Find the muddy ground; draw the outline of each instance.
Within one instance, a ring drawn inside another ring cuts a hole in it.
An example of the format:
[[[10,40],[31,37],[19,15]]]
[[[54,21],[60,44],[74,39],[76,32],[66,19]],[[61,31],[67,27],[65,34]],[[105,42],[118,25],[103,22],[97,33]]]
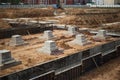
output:
[[[91,70],[90,72],[86,73],[79,78],[75,80],[120,80],[120,57],[117,58],[112,60],[107,63],[106,63],[102,66],[97,69]]]

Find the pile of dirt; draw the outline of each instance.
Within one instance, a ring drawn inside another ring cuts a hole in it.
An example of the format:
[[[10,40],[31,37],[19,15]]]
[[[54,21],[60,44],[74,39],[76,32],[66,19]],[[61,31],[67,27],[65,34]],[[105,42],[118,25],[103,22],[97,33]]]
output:
[[[71,15],[78,15],[86,12],[85,11],[84,9],[80,9],[70,8],[71,9],[66,9],[66,14]]]
[[[60,20],[60,24],[75,25],[79,25],[84,23],[84,21],[82,21],[81,17],[73,16],[68,16],[64,17],[64,18]]]
[[[55,11],[52,9],[40,9],[34,8],[36,9],[31,8],[33,9],[2,9],[2,11],[0,10],[1,11],[0,14],[0,18],[20,18],[27,17],[25,18],[30,17],[49,17],[47,16],[51,17],[49,16],[54,16],[53,12]]]
[[[110,31],[116,32],[120,32],[120,23],[116,25],[114,25],[103,27],[102,28],[102,29],[106,29]]]
[[[93,9],[83,8],[85,9],[81,8],[69,8],[71,9],[66,9],[66,13],[69,15],[79,15],[89,13],[87,14],[94,13],[115,13],[120,11],[119,9],[97,9],[91,8]]]
[[[89,25],[91,28],[91,25],[100,25],[105,23],[118,22],[120,21],[120,11],[117,9],[113,10],[115,9],[66,9],[66,14],[68,15],[64,18],[60,20],[61,25],[62,24],[75,25]]]
[[[59,23],[63,24],[76,25],[100,25],[105,23],[118,22],[120,21],[120,15],[118,14],[88,14],[90,15],[86,14],[84,15],[77,15],[67,16],[59,21],[61,22]]]

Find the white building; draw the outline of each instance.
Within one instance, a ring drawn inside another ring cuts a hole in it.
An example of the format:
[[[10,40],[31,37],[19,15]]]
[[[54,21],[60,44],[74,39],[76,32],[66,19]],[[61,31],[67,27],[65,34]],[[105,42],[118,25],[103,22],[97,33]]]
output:
[[[96,0],[95,3],[97,5],[113,5],[120,4],[120,0]]]

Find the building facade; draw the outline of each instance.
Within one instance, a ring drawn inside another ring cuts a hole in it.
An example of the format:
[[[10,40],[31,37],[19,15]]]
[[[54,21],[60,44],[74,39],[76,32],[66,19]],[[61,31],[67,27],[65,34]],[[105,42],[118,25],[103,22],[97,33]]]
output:
[[[47,4],[45,5],[50,4],[56,4],[57,2],[57,0],[0,0],[0,3],[7,3],[16,4],[20,3],[29,4]],[[93,0],[61,0],[59,1],[63,4],[69,5],[78,4],[82,4],[82,5],[92,2],[96,2]]]
[[[57,2],[57,0],[22,0],[23,3],[28,4],[56,4]],[[61,3],[69,5],[78,4],[79,3],[80,4],[84,4],[92,2],[94,0],[60,0]]]
[[[96,4],[99,5],[115,5],[120,4],[120,0],[96,0]]]
[[[66,5],[70,5],[79,4],[84,5],[88,3],[93,3],[97,5],[111,5],[120,4],[120,0],[60,0],[61,3]],[[52,5],[50,4],[56,4],[57,2],[57,0],[0,0],[0,3],[7,3],[16,4],[20,3],[29,4],[43,4],[50,5],[48,4]]]

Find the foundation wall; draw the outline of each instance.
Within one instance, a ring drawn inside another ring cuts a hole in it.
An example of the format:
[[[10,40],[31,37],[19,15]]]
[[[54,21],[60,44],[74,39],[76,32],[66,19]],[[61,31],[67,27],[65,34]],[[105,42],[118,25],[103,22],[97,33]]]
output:
[[[43,32],[46,30],[53,30],[53,29],[52,25],[51,27],[44,27],[46,26],[42,27],[33,26],[23,25],[19,25],[19,28],[15,28],[7,29],[0,30],[0,39],[7,38],[9,38],[13,35],[19,34],[20,35],[28,35],[29,33],[32,34]]]
[[[39,80],[43,79],[41,80],[46,80],[46,76],[47,78],[47,80],[50,79],[48,80],[73,80],[73,78],[77,78],[79,76],[83,73],[88,71],[96,67],[96,66],[100,66],[101,65],[107,61],[120,55],[120,40],[118,40],[116,41],[110,42],[100,46],[83,51],[77,53],[61,58],[47,62],[43,63],[38,65],[25,70],[21,71],[15,73],[0,77],[2,79],[0,80]],[[51,71],[53,71],[52,73],[48,73]],[[86,54],[88,55],[83,55]],[[105,54],[107,55],[102,55]],[[54,74],[54,78],[53,76]],[[51,78],[52,75],[52,79]],[[49,74],[46,74],[47,73]],[[43,75],[45,76],[42,76]],[[37,76],[37,79],[36,78]]]
[[[39,76],[35,77],[31,79],[28,80],[54,80],[55,72],[54,71],[50,71],[50,72],[45,73]]]

